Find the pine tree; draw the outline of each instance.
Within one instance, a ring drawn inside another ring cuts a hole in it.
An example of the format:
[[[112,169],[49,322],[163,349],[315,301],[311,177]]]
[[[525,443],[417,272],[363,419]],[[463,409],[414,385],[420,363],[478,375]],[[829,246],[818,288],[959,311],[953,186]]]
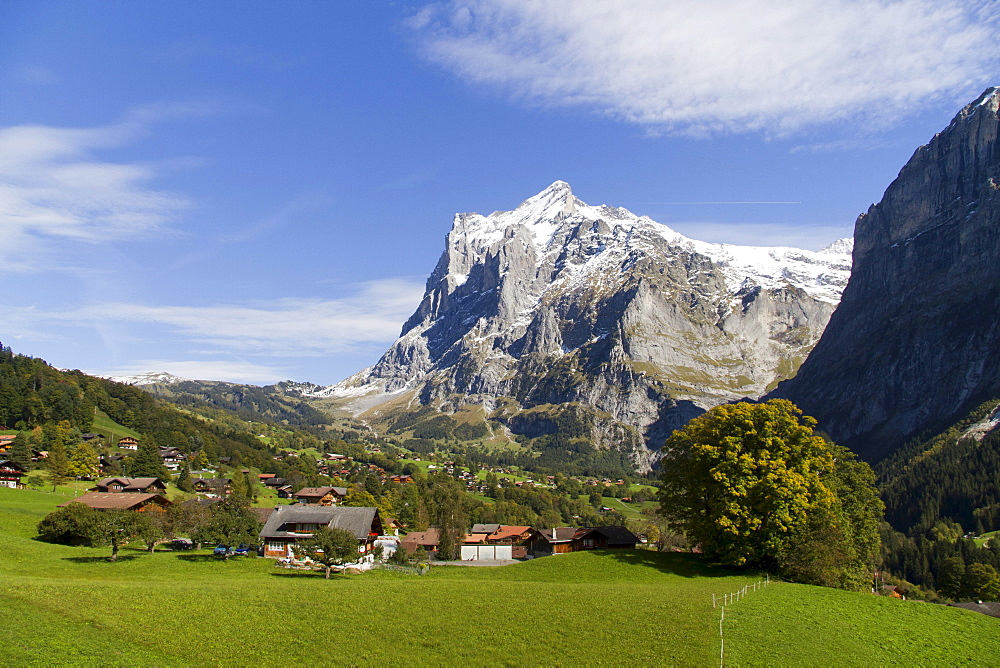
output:
[[[138,448],[132,460],[130,468],[130,475],[133,477],[153,477],[160,478],[164,480],[168,479],[168,472],[159,453],[159,447],[150,439],[140,439]]]
[[[11,460],[22,466],[27,470],[31,467],[32,461],[32,457],[31,448],[28,435],[22,432],[16,436],[11,445]]]

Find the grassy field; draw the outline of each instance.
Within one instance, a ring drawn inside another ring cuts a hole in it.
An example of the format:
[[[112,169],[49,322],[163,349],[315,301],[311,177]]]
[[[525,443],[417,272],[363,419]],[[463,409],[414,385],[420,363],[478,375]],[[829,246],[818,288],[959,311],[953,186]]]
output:
[[[426,577],[383,571],[324,579],[311,574],[277,570],[271,560],[244,558],[223,562],[206,553],[122,551],[125,558],[116,565],[106,562],[107,549],[50,545],[33,540],[37,521],[64,499],[44,492],[0,489],[0,538],[6,550],[0,566],[0,610],[8,638],[1,664],[247,665],[268,662],[349,665],[398,664],[531,665],[712,665],[718,663],[718,609],[712,609],[711,598],[758,580],[754,574],[736,574],[706,566],[692,556],[634,552],[578,553],[499,568],[434,567]],[[726,609],[726,663],[745,665],[987,664],[1000,662],[1000,621],[961,610],[776,582]]]

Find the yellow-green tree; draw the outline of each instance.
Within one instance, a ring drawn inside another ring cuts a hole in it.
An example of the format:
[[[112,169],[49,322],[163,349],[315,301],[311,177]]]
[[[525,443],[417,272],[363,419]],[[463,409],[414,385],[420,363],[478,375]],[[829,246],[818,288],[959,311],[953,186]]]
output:
[[[869,467],[813,430],[817,423],[787,400],[776,399],[762,404],[740,403],[715,407],[671,435],[663,449],[662,470],[663,486],[659,494],[661,514],[682,529],[691,543],[699,545],[708,556],[730,565],[749,565],[783,571],[796,580],[859,589],[878,556],[878,523],[883,508],[875,493]]]

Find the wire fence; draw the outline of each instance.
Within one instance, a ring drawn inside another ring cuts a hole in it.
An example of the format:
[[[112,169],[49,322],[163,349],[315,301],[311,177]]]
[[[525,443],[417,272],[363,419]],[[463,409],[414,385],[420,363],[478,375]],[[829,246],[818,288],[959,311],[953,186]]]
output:
[[[726,607],[741,600],[750,593],[754,593],[761,589],[770,585],[770,579],[768,574],[765,574],[765,579],[747,585],[734,592],[726,593],[722,595],[712,594],[712,605],[713,609],[720,608],[719,628],[720,646],[719,662],[720,668],[724,665],[725,648],[724,639],[724,624]]]

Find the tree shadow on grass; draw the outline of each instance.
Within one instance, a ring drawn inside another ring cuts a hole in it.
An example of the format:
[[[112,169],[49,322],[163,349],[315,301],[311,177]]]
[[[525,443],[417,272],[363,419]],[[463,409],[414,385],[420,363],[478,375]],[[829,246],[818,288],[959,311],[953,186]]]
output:
[[[110,563],[110,555],[106,556],[76,557],[64,557],[63,560],[64,560],[76,563],[95,563],[106,562]],[[114,563],[134,560],[140,557],[136,555],[122,555],[120,554]]]
[[[224,558],[215,556],[214,554],[176,554],[176,559],[183,561],[196,563],[219,562],[225,562]]]
[[[600,550],[601,554],[630,565],[652,568],[683,577],[693,578],[716,577],[728,577],[745,573],[746,571],[723,566],[711,562],[705,557],[699,554],[632,549],[633,550]]]

